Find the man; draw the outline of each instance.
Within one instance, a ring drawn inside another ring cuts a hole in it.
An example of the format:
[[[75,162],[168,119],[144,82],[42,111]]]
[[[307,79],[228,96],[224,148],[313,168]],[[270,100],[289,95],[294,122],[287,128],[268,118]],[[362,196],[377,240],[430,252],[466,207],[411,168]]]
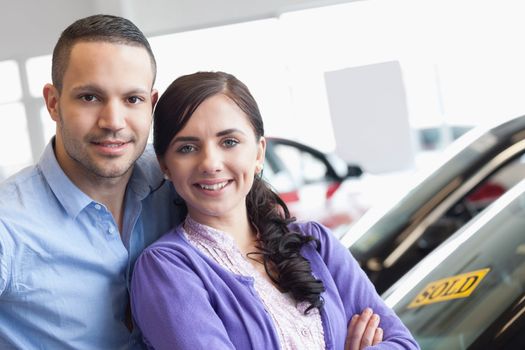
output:
[[[46,84],[43,92],[48,111],[56,124],[56,136],[48,145],[37,164],[18,173],[0,185],[0,349],[124,349],[142,347],[139,333],[130,333],[128,284],[133,264],[139,253],[178,221],[169,186],[164,183],[154,155],[148,151],[142,156],[150,130],[152,113],[158,94],[153,88],[156,72],[155,59],[146,38],[133,23],[120,17],[97,15],[77,20],[63,32],[54,49],[52,67],[52,84]]]

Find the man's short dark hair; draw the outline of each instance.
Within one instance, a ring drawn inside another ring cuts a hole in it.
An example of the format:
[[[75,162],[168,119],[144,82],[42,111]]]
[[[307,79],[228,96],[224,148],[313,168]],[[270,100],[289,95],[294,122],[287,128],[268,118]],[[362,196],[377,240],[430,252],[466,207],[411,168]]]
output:
[[[156,74],[156,61],[148,41],[142,32],[129,20],[121,17],[109,15],[94,15],[77,20],[63,31],[54,48],[52,60],[52,81],[54,86],[60,91],[62,90],[63,78],[68,65],[71,52],[74,45],[79,42],[105,42],[142,47],[146,49],[150,57],[152,66],[154,81]]]

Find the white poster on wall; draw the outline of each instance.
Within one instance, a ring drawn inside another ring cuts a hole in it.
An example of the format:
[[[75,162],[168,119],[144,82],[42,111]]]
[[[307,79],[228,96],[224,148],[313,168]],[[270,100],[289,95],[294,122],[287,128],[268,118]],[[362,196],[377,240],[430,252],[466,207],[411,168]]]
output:
[[[349,68],[325,73],[325,79],[329,105],[336,143],[336,152],[348,162],[358,164],[366,171],[373,173],[380,173],[407,170],[414,167],[414,148],[409,124],[405,90],[400,66],[397,61],[393,61]]]

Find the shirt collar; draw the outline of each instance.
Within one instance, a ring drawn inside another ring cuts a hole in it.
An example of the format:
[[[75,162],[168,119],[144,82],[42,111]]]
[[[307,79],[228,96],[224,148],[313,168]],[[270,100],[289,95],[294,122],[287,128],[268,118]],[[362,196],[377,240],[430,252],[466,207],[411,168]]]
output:
[[[163,175],[152,147],[149,143],[141,156],[136,162],[134,166],[133,172],[128,185],[128,189],[132,191],[138,196],[139,200],[142,200],[161,186],[164,182]]]
[[[41,171],[52,191],[70,216],[74,218],[87,206],[93,201],[93,200],[78,188],[67,176],[59,165],[54,152],[54,137],[46,147],[37,165]]]
[[[88,195],[83,192],[72,182],[59,165],[54,152],[54,145],[55,139],[53,138],[46,147],[38,164],[38,166],[41,170],[52,191],[70,216],[75,217],[87,206],[94,201]],[[144,153],[135,164],[127,189],[133,191],[139,200],[142,200],[162,185],[163,176],[152,148],[149,144]]]
[[[203,224],[201,224],[194,220],[187,214],[183,227],[185,232],[190,240],[190,241],[194,241],[199,242],[207,246],[217,247],[229,252],[237,250],[234,239],[228,234],[224,232]]]

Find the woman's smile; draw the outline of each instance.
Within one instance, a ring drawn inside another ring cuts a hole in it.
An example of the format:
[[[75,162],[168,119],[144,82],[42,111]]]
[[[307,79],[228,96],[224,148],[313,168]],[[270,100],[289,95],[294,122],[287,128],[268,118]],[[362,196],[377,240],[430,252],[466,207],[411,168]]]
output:
[[[230,184],[233,180],[224,180],[226,181],[208,182],[200,182],[195,184],[196,187],[205,191],[206,192],[218,192],[220,191]]]

